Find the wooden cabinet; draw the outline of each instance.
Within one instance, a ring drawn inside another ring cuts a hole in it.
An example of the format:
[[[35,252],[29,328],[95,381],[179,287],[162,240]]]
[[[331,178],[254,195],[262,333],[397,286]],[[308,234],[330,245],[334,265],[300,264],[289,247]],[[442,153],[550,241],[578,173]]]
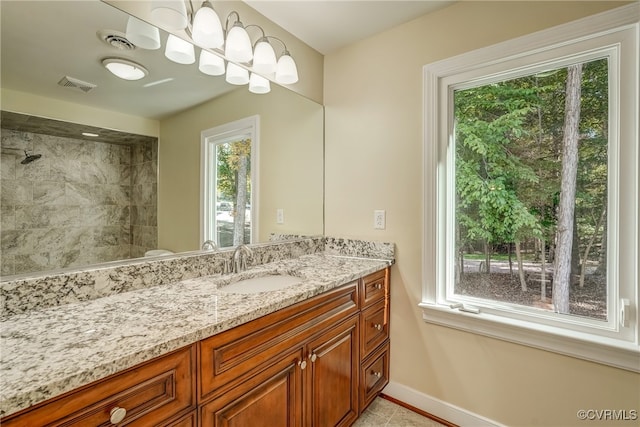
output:
[[[351,425],[388,382],[389,372],[389,268],[203,340],[193,345],[171,353],[2,419],[2,426],[87,426],[240,427],[330,427]]]
[[[358,329],[359,319],[356,315],[313,339],[307,346],[306,351],[310,362],[307,367],[307,379],[304,390],[307,397],[306,402],[305,426],[349,426],[358,418],[358,369],[359,365],[358,338]]]
[[[359,282],[356,281],[303,302],[204,340],[200,344],[200,393],[201,403],[200,418],[202,426],[348,426],[358,417],[359,333]]]
[[[366,409],[366,408],[388,383],[389,379],[389,352],[390,348],[389,331],[390,302],[389,295],[389,279],[390,269],[387,268],[367,276],[361,279],[360,346],[361,357],[359,401],[360,414]]]
[[[2,427],[23,426],[106,426],[110,425],[129,426],[190,426],[188,418],[178,420],[196,409],[195,368],[195,346],[190,346],[81,388],[2,420]]]

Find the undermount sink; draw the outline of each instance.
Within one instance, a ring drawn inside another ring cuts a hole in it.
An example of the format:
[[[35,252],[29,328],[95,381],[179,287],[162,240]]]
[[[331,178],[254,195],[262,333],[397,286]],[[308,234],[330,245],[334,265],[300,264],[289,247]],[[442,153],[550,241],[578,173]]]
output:
[[[298,277],[287,275],[267,275],[263,276],[246,279],[231,283],[220,288],[218,290],[225,292],[247,294],[272,291],[279,290],[295,284],[299,284],[302,280]]]

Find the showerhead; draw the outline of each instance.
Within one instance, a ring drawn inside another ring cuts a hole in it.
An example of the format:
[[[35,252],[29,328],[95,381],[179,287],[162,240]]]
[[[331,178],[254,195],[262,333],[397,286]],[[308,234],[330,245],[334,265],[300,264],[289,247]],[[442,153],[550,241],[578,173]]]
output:
[[[21,164],[28,164],[34,161],[39,159],[42,155],[41,154],[37,154],[29,155],[26,150],[25,153],[25,160],[24,158],[21,162]]]

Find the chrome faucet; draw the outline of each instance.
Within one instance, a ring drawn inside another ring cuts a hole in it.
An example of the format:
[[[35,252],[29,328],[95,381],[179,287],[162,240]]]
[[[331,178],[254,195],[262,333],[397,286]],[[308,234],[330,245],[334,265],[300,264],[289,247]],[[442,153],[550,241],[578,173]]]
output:
[[[243,271],[247,268],[247,259],[251,259],[253,255],[252,251],[249,247],[244,244],[239,244],[235,249],[233,253],[232,258],[231,273],[237,273]]]
[[[212,240],[207,240],[203,243],[202,248],[202,250],[217,250],[218,248],[216,243]]]

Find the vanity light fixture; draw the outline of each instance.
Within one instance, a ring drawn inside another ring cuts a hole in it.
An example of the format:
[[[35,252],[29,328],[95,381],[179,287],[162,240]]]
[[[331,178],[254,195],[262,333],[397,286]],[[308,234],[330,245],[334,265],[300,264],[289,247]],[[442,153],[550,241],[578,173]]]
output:
[[[258,28],[261,32],[261,37],[256,42],[254,46],[252,69],[256,72],[271,77],[275,75],[277,65],[275,52],[268,38],[265,34],[263,29],[257,25],[251,24],[246,27],[248,29],[252,27]]]
[[[127,80],[138,80],[144,78],[148,73],[147,69],[141,65],[129,60],[118,58],[106,58],[101,61],[104,67],[119,78]]]
[[[224,43],[224,34],[220,20],[213,7],[209,1],[204,1],[201,6],[195,14],[193,21],[192,38],[195,44],[201,47],[214,49],[221,48]]]
[[[161,45],[159,30],[158,28],[143,21],[135,17],[131,16],[128,19],[126,29],[126,38],[137,46],[144,49],[153,50],[159,49]]]
[[[249,83],[249,72],[244,68],[232,62],[227,63],[227,68],[225,80],[229,83],[235,85],[244,85]]]
[[[173,31],[182,30],[186,28],[189,22],[186,9],[186,5],[184,0],[151,0],[151,17],[154,23],[160,23],[165,29]]]
[[[264,94],[270,92],[270,81],[264,77],[260,75],[255,73],[251,73],[249,81],[249,91],[256,94]]]
[[[226,58],[230,61],[244,63],[249,63],[253,57],[251,42],[248,34],[240,19],[239,14],[233,10],[227,17],[226,22],[227,35],[224,53]],[[236,19],[231,29],[228,29],[231,16],[235,14]]]
[[[202,50],[199,57],[199,69],[202,73],[213,76],[220,76],[225,74],[225,62],[223,58],[203,49]]]
[[[191,64],[195,63],[195,51],[194,46],[190,43],[172,34],[169,34],[165,48],[165,56],[172,61],[181,64]]]

